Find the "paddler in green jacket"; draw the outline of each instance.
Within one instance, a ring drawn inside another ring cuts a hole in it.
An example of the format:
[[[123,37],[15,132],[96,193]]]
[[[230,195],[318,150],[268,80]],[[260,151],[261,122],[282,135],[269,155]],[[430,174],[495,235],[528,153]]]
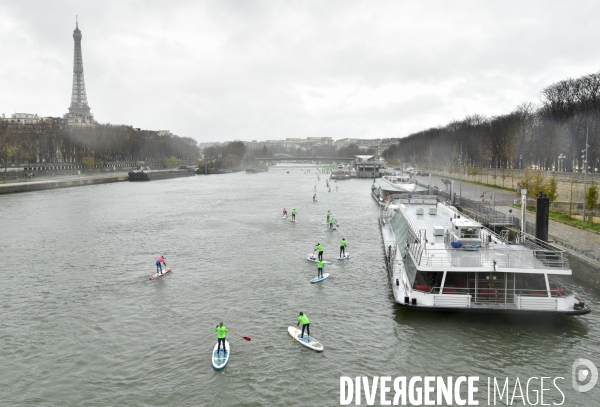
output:
[[[307,334],[310,338],[309,321],[309,319],[302,313],[304,312],[300,312],[299,314],[297,326],[297,328],[301,322],[303,324],[301,338],[303,337],[305,328],[306,328]]]
[[[319,260],[323,260],[323,249],[322,245],[319,244],[321,243],[317,243],[317,245],[314,251],[318,250],[318,258]]]
[[[221,322],[216,326],[216,330],[218,337],[218,342],[217,353],[220,352],[220,347],[222,342],[222,344],[224,353],[227,353],[225,345],[226,336],[227,332],[227,328],[225,326],[224,327],[222,322]]]
[[[333,228],[335,221],[333,217],[331,217],[331,219],[329,221],[329,229],[332,230],[333,230]]]
[[[323,272],[324,262],[321,260],[319,260],[318,263],[318,278],[322,278],[323,276]]]
[[[344,237],[341,241],[340,244],[340,255],[339,257],[343,259],[345,256],[345,249],[347,245],[347,244]]]
[[[295,209],[293,209],[292,212],[292,220],[290,221],[295,222],[295,218],[296,214],[297,213]]]
[[[331,214],[331,213],[328,209],[327,214],[327,222],[329,222]]]

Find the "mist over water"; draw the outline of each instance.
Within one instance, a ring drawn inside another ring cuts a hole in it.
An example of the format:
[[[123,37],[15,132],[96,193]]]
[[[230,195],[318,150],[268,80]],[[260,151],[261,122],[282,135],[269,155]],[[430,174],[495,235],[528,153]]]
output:
[[[599,386],[587,393],[576,393],[571,386],[571,365],[576,358],[588,358],[600,367],[599,295],[571,281],[570,285],[593,310],[588,316],[564,319],[532,319],[411,313],[395,307],[384,263],[377,208],[370,195],[370,180],[331,181],[334,191],[326,192],[324,174],[318,182],[315,166],[277,165],[267,173],[202,176],[144,183],[121,183],[0,196],[1,241],[4,267],[0,283],[0,405],[225,406],[330,406],[339,404],[340,376],[480,376],[478,401],[487,404],[486,377],[527,379],[532,376],[565,377],[559,384],[566,397],[565,405],[587,404],[599,398]],[[311,333],[324,344],[325,351],[319,354],[290,341],[286,326],[295,325],[299,311],[305,312],[311,321]],[[216,341],[215,326],[221,321],[229,328],[230,362],[222,372],[213,371],[209,358]],[[335,263],[324,268],[333,277],[318,285],[308,284],[317,273],[316,264],[304,260],[318,242],[324,246],[324,258]],[[147,281],[161,253],[174,272],[158,280]],[[341,238],[346,237],[351,261],[336,262]],[[324,232],[327,209],[338,221],[341,229],[332,233]],[[282,207],[298,210],[297,223],[282,218]],[[544,402],[560,402],[560,395],[554,391]],[[312,202],[313,186],[317,183],[317,203]],[[232,332],[253,338],[247,343]]]

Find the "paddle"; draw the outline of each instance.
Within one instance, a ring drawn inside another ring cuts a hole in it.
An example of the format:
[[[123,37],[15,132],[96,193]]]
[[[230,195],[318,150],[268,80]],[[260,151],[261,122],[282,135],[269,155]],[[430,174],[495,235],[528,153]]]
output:
[[[229,331],[232,333],[242,338],[247,341],[251,341],[251,338],[250,337],[242,336],[232,331]]]
[[[294,334],[291,341],[289,342],[292,343],[295,339],[296,333],[298,330],[298,326],[297,326],[294,332]]]

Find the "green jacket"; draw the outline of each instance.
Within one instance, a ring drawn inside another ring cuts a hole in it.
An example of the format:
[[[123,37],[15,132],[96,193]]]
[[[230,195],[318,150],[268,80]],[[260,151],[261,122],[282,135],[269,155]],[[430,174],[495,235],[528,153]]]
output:
[[[323,248],[322,245],[318,245],[316,249],[318,250],[316,251],[323,252]]]
[[[310,324],[309,323],[309,319],[305,316],[307,315],[302,315],[298,317],[298,321],[304,325]]]
[[[297,211],[296,213],[296,210],[293,210],[292,213],[292,215],[296,215]]]
[[[324,263],[322,260],[318,262],[318,268],[323,268],[324,264]]]
[[[224,326],[220,327],[221,326],[217,326],[216,329],[217,335],[218,333],[218,338],[222,338],[220,339],[226,338],[227,330],[228,329]]]
[[[346,242],[343,238],[340,243],[341,248],[342,247],[345,247],[346,246]]]

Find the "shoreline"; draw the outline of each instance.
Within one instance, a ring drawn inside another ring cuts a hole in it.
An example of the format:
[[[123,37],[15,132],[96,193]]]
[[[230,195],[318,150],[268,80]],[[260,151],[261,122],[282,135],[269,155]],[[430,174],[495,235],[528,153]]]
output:
[[[116,172],[114,173],[99,173],[80,175],[58,176],[40,180],[28,180],[4,183],[0,184],[0,195],[6,194],[30,192],[52,189],[75,187],[80,186],[104,184],[108,183],[128,181],[128,174],[125,172]]]

